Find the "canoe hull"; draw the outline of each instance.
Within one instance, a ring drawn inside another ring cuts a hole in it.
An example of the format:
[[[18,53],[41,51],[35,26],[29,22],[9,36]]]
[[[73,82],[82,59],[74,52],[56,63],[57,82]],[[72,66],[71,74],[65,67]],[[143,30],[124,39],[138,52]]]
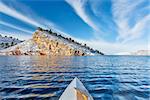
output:
[[[63,93],[59,99],[60,100],[93,100],[92,96],[91,96],[80,80],[76,77],[74,79],[68,86]]]

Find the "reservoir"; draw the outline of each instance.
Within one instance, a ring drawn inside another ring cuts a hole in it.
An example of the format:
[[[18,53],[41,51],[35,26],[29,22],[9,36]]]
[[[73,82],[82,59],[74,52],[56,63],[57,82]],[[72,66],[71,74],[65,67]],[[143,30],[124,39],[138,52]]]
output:
[[[76,56],[60,57],[38,56],[0,56],[0,99],[16,100],[17,99],[34,99],[38,100],[45,99],[54,100],[58,100],[61,95],[65,89],[74,77],[78,77],[95,100],[150,100],[150,57],[146,56]]]

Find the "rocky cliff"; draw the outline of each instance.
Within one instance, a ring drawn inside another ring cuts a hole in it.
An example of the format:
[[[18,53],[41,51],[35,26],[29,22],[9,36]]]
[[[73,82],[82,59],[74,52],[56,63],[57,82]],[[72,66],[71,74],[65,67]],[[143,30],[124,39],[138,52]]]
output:
[[[61,56],[73,56],[73,55],[77,56],[94,55],[102,55],[104,54],[98,51],[99,50],[95,50],[85,45],[87,44],[82,45],[79,43],[70,38],[63,37],[62,35],[55,33],[50,30],[44,30],[40,28],[38,28],[33,35],[32,39],[28,40],[17,45],[11,47],[4,50],[1,50],[0,53],[2,55],[44,55]]]

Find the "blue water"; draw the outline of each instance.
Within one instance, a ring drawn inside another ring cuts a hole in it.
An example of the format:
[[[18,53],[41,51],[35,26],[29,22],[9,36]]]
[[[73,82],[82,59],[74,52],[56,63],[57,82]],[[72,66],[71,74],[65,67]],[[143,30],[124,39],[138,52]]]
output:
[[[41,100],[42,99],[57,100],[74,77],[77,76],[83,83],[95,100],[150,100],[150,57],[142,56],[144,57],[134,56],[98,56],[76,57],[58,57],[36,56],[0,56],[0,99],[15,99],[13,100],[20,99],[37,99]]]

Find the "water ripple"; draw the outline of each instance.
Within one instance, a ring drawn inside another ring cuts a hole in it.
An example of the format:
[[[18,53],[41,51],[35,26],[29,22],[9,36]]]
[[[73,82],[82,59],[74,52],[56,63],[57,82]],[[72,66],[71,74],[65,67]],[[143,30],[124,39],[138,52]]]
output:
[[[39,99],[39,100],[43,99],[58,100],[60,96],[71,81],[74,77],[78,77],[83,83],[95,100],[150,100],[150,66],[148,62],[149,57],[123,56],[108,56],[72,57],[58,57],[36,56],[1,56],[0,59],[0,99],[8,100],[25,99]]]

